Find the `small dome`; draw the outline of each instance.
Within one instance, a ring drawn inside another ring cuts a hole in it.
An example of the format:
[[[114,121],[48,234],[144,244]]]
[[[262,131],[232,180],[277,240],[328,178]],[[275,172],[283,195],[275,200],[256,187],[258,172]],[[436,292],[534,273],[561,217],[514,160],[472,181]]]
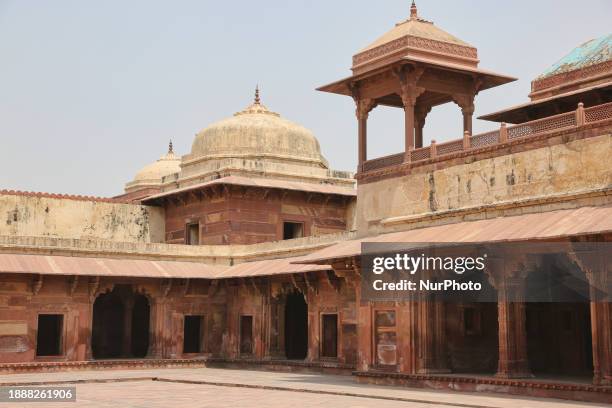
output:
[[[172,141],[169,145],[168,153],[166,154],[156,161],[144,167],[136,173],[134,180],[127,185],[126,188],[133,188],[145,184],[161,184],[163,177],[180,172],[180,168],[181,158],[174,154],[173,150]]]
[[[231,117],[213,124],[197,134],[193,143],[189,160],[229,158],[277,158],[288,161],[296,161],[313,163],[321,167],[327,168],[327,163],[321,154],[319,143],[311,131],[297,124],[283,118],[279,114],[269,111],[261,102],[257,88],[254,103],[244,110],[235,114]]]

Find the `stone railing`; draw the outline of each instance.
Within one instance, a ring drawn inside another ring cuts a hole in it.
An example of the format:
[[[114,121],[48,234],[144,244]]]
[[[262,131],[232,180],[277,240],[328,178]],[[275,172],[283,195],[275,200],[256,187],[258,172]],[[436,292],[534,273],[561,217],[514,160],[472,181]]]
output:
[[[581,126],[595,122],[612,119],[612,102],[604,104],[586,108],[581,103],[576,110],[508,127],[503,122],[498,130],[488,132],[471,136],[467,131],[462,140],[458,139],[438,144],[433,140],[430,146],[416,149],[410,151],[410,162],[417,162],[432,159],[438,157],[485,147],[499,145],[518,139]],[[405,162],[405,153],[400,153],[366,161],[363,165],[362,172],[368,172],[399,165]]]

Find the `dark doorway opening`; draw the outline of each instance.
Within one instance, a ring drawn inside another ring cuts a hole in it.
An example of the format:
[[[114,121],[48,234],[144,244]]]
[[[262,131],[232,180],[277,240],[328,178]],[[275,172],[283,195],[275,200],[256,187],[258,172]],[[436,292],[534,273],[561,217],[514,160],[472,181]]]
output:
[[[306,358],[308,346],[308,307],[301,293],[294,292],[288,295],[285,307],[285,345],[286,357],[289,359],[297,359],[301,360]]]
[[[94,303],[93,312],[92,343],[92,349],[93,357],[97,359],[106,358],[115,358],[121,356],[124,325],[124,307],[120,296],[115,291],[105,294],[101,294]]]
[[[564,255],[553,255],[544,257],[543,268],[529,274],[527,278],[527,293],[539,293],[545,290],[555,302],[526,302],[526,326],[529,366],[534,374],[548,376],[591,377],[593,373],[593,360],[589,289],[589,284],[585,274]]]
[[[147,356],[149,345],[149,337],[150,309],[148,299],[143,294],[137,294],[134,299],[134,306],[132,314],[132,325],[131,348],[132,357],[141,358]]]
[[[40,314],[38,317],[38,324],[36,354],[36,356],[57,356],[62,355],[62,342],[63,320],[63,315],[53,314]]]
[[[150,308],[148,300],[144,295],[133,292],[131,285],[116,285],[111,292],[99,295],[94,303],[91,344],[93,357],[97,359],[120,358],[141,358],[147,356],[149,345]]]
[[[499,357],[498,302],[480,302],[478,291],[472,294],[462,293],[461,302],[448,302],[443,305],[443,317],[446,331],[445,336],[448,359],[448,368],[454,373],[470,373],[492,375],[497,371]],[[496,290],[491,285],[485,273],[467,275],[470,281],[481,283],[483,293],[492,293],[496,297]]]
[[[304,237],[304,223],[290,222],[283,222],[283,240],[288,240],[293,239],[300,238]]]
[[[240,355],[249,355],[253,354],[253,316],[241,316],[240,321]]]
[[[337,314],[323,314],[322,317],[322,343],[321,356],[325,358],[337,358],[338,330],[338,318]]]
[[[201,353],[202,349],[202,340],[203,316],[185,316],[184,321],[183,353]]]

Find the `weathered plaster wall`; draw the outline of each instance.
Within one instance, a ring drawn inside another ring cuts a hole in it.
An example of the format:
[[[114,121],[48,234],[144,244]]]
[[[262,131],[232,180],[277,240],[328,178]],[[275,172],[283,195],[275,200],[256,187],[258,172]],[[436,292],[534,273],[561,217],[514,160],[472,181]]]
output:
[[[73,239],[101,239],[125,242],[164,242],[164,214],[163,209],[138,205],[107,202],[43,197],[28,195],[17,195],[7,194],[0,196],[0,235],[19,236],[34,236],[57,237]]]
[[[360,234],[365,234],[382,231],[379,223],[396,217],[415,216],[426,216],[434,213],[485,206],[556,195],[587,192],[610,188],[612,184],[612,168],[609,163],[612,152],[612,135],[607,134],[599,136],[476,161],[439,169],[428,167],[415,168],[411,175],[358,185],[357,223]]]

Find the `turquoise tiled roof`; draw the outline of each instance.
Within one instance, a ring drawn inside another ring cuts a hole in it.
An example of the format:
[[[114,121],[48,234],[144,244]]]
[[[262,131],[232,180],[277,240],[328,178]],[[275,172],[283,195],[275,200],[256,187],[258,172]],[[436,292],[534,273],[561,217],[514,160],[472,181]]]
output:
[[[595,39],[589,41],[581,45],[573,50],[567,55],[548,69],[536,79],[540,79],[561,73],[578,69],[612,59],[612,33],[608,35]]]

